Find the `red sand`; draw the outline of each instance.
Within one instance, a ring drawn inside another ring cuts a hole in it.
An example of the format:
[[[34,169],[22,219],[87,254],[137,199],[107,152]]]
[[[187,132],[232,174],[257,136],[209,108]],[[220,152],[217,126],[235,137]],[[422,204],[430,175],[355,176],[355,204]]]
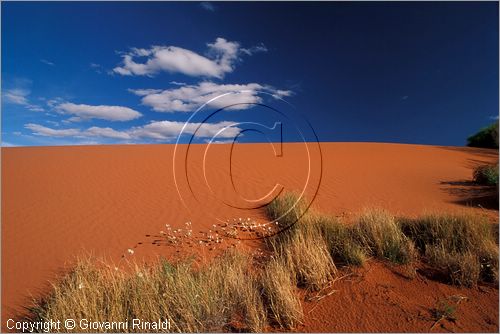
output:
[[[168,247],[153,247],[146,235],[159,233],[168,224],[181,227],[188,221],[193,221],[193,233],[208,229],[220,219],[248,218],[264,221],[263,209],[241,210],[222,203],[251,205],[241,199],[237,203],[229,172],[229,145],[213,145],[206,154],[206,176],[201,169],[205,145],[191,145],[187,161],[190,185],[199,202],[189,197],[185,185],[178,181],[179,189],[191,210],[186,209],[179,197],[173,175],[172,164],[174,145],[135,145],[131,146],[102,146],[19,148],[2,148],[2,324],[26,304],[30,294],[38,295],[47,285],[47,280],[55,278],[62,267],[77,255],[87,251],[117,260],[139,242],[145,243],[134,250],[138,259],[171,252]],[[279,182],[285,191],[302,189],[307,182],[312,187],[305,192],[311,199],[315,192],[314,183],[321,182],[312,206],[320,211],[349,217],[366,207],[384,207],[397,214],[414,216],[428,210],[451,211],[470,207],[498,221],[498,204],[479,188],[470,184],[473,167],[480,163],[498,161],[498,151],[467,148],[368,143],[321,143],[322,176],[314,168],[308,182],[308,160],[306,146],[302,144],[283,144],[283,157],[275,157],[269,144],[236,144],[232,157],[233,186],[243,198],[256,199],[264,196]],[[346,281],[338,283],[339,292],[323,300],[314,308],[301,331],[427,331],[433,322],[424,319],[438,299],[459,293],[469,297],[469,301],[460,306],[464,314],[452,329],[460,331],[498,331],[498,289],[489,289],[486,294],[477,289],[460,289],[423,278],[407,281],[382,264],[374,262],[368,266],[362,282],[354,283]],[[309,144],[313,167],[318,167],[319,151],[315,145]],[[184,145],[178,148],[181,158],[186,151]],[[177,171],[182,171],[183,160],[179,160]],[[205,176],[213,194],[205,185]],[[314,306],[306,304],[306,310]]]

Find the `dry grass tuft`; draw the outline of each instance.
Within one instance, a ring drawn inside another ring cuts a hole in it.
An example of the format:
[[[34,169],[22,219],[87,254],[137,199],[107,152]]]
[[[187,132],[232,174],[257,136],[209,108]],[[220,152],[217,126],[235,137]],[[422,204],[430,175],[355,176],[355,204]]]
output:
[[[321,289],[329,283],[334,277],[336,273],[336,268],[329,251],[327,244],[322,236],[321,230],[311,217],[309,213],[304,214],[305,206],[303,201],[297,201],[296,195],[290,194],[286,194],[285,196],[276,198],[270,205],[273,217],[278,216],[287,217],[285,221],[292,224],[289,228],[273,237],[266,239],[267,246],[275,253],[277,258],[292,272],[298,285],[312,291],[316,291]]]
[[[392,262],[400,264],[407,264],[412,262],[415,258],[416,254],[413,242],[403,234],[395,218],[384,210],[376,209],[371,210],[367,210],[360,215],[356,227],[356,236],[360,242],[369,253],[379,258],[386,259]]]
[[[248,257],[234,252],[229,252],[205,268],[195,271],[187,260],[174,265],[163,260],[152,266],[136,266],[131,272],[112,269],[106,266],[100,266],[90,259],[79,260],[74,270],[62,279],[53,289],[52,293],[44,300],[36,303],[32,310],[34,316],[32,320],[61,319],[91,319],[95,321],[121,321],[134,318],[151,319],[167,319],[171,321],[172,331],[181,332],[221,332],[235,327],[245,331],[263,332],[267,325],[267,315],[256,276],[248,272]],[[242,319],[243,323],[235,323],[234,319]]]
[[[484,216],[468,214],[429,214],[418,219],[412,220],[401,220],[403,230],[415,243],[420,252],[424,254],[429,264],[436,267],[446,274],[452,283],[459,285],[474,286],[480,281],[493,282],[498,282],[498,246],[492,227]]]
[[[272,259],[266,266],[261,276],[261,282],[263,289],[264,298],[269,309],[270,320],[281,328],[288,329],[292,329],[303,320],[303,311],[295,290],[296,283],[289,270],[287,265],[277,259]]]
[[[125,271],[90,258],[79,259],[74,269],[53,286],[52,292],[42,300],[36,301],[31,309],[31,321],[55,319],[89,319],[100,322],[139,318],[150,320],[170,320],[171,331],[179,332],[266,331],[270,325],[285,329],[293,329],[303,320],[304,314],[296,291],[297,287],[303,287],[310,291],[320,291],[331,286],[338,273],[333,259],[348,265],[363,265],[367,256],[375,256],[395,263],[412,265],[419,251],[428,264],[445,274],[454,285],[474,286],[481,281],[498,282],[498,244],[493,229],[484,218],[470,215],[429,215],[413,220],[395,218],[383,210],[366,210],[353,225],[342,224],[338,219],[306,211],[305,203],[292,194],[286,194],[269,204],[266,211],[271,219],[279,218],[281,226],[290,226],[282,232],[264,240],[274,256],[262,267],[252,267],[252,258],[234,251],[228,251],[208,265],[195,269],[190,261],[186,260],[173,264],[163,259],[154,264],[132,266]],[[121,328],[116,331],[128,331]]]
[[[471,252],[460,253],[458,252],[449,252],[441,246],[429,246],[426,250],[425,254],[428,260],[429,264],[445,273],[449,278],[452,284],[461,285],[469,287],[476,286],[480,276],[480,265],[479,260],[475,254]]]
[[[366,252],[357,240],[356,231],[352,226],[349,226],[338,221],[335,217],[331,217],[324,215],[316,215],[314,220],[321,232],[323,239],[325,240],[331,255],[334,260],[346,265],[352,265],[361,266],[366,262],[367,256]]]

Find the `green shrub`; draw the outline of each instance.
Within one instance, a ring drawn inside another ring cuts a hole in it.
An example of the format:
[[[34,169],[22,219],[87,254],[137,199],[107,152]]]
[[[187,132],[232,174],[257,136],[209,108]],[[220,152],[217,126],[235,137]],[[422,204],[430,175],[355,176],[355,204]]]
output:
[[[499,125],[497,121],[489,126],[482,129],[475,134],[467,138],[467,146],[473,147],[490,148],[499,148],[499,136],[498,127]]]
[[[498,186],[499,176],[499,165],[483,165],[474,169],[473,175],[473,179],[476,183],[484,185],[493,186]]]

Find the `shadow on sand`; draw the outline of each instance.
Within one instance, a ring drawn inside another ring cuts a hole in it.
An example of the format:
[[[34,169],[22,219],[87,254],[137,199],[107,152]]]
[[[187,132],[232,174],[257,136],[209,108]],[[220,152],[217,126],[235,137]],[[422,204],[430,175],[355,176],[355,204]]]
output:
[[[470,207],[478,207],[488,209],[499,210],[499,199],[498,188],[494,186],[492,187],[479,185],[471,181],[463,180],[461,181],[445,181],[441,182],[444,191],[457,198],[454,203]]]

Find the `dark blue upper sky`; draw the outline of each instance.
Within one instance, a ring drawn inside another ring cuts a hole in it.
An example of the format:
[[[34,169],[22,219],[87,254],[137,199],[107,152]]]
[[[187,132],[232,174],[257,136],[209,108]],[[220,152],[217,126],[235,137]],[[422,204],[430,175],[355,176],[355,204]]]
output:
[[[297,114],[306,118],[321,141],[363,141],[463,145],[467,136],[493,121],[498,115],[498,56],[498,2],[433,2],[411,3],[394,2],[270,3],[174,3],[170,2],[48,3],[2,2],[2,139],[5,145],[53,145],[99,143],[174,143],[186,120],[193,117],[184,129],[184,139],[194,135],[196,141],[232,139],[245,126],[234,122],[255,122],[271,128],[276,121],[282,122],[284,140],[300,140],[293,128],[303,129],[306,123]],[[202,109],[205,114],[192,114],[198,107],[212,98],[224,93],[228,94]],[[262,134],[244,132],[242,140],[264,140]],[[235,103],[246,103],[227,108],[206,119],[213,111]],[[295,108],[287,106],[280,98],[290,102]],[[310,133],[305,133],[306,140],[314,139]]]

